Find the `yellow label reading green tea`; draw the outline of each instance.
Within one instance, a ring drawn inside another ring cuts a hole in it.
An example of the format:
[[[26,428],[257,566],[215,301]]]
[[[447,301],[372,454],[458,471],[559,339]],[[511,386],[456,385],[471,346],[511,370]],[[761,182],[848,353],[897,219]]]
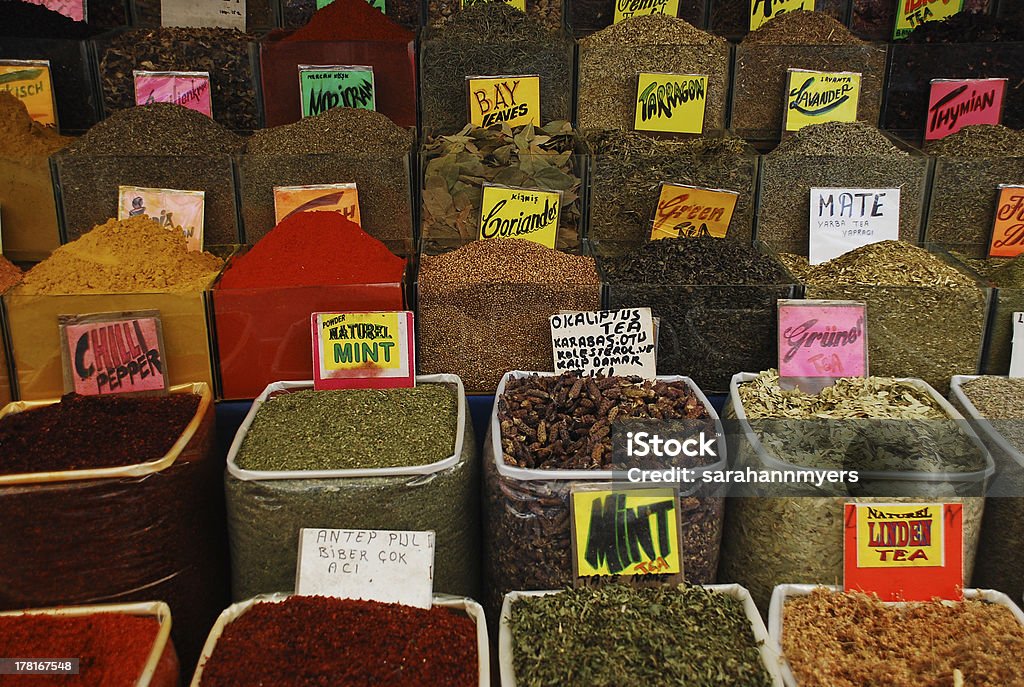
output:
[[[560,212],[561,192],[506,187],[493,185],[484,185],[482,189],[481,215],[479,239],[516,238],[533,241],[551,248],[555,248]]]
[[[904,38],[918,26],[929,21],[942,20],[960,12],[963,8],[964,0],[893,0],[897,5],[893,36],[895,40]]]
[[[651,240],[682,237],[693,238],[710,236],[725,239],[739,194],[733,191],[710,189],[663,182],[652,227]]]
[[[42,125],[56,126],[57,122],[56,109],[49,61],[0,60],[0,91],[6,91],[23,102],[31,118]]]
[[[752,31],[758,28],[771,19],[784,13],[799,10],[813,11],[815,7],[815,0],[751,0],[750,29]]]
[[[862,74],[854,72],[826,72],[796,69],[788,69],[784,131],[796,131],[808,125],[829,122],[855,122],[857,117]]]
[[[702,134],[707,97],[708,75],[640,73],[638,77],[637,97],[634,128],[639,131],[690,134]]]
[[[678,504],[673,489],[645,489],[623,490],[573,490],[572,495],[574,557],[577,577],[613,575],[681,574],[682,570],[680,551]]]
[[[486,128],[495,125],[505,123],[512,127],[528,124],[540,125],[540,77],[536,75],[525,75],[521,76],[467,76],[468,91],[469,121],[475,126]]]
[[[617,23],[636,16],[645,16],[655,14],[663,14],[673,17],[678,17],[680,0],[615,0],[613,23]]]

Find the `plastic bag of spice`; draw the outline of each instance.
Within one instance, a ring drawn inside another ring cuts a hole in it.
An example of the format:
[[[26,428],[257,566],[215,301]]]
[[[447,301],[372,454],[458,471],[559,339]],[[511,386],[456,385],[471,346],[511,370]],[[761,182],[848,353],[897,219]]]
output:
[[[140,602],[136,603],[73,606],[0,612],[0,654],[15,656],[30,656],[25,647],[50,652],[60,658],[77,658],[80,662],[79,671],[81,684],[99,687],[175,687],[179,686],[180,668],[174,645],[170,638],[172,619],[170,608],[163,602]],[[114,624],[106,625],[101,622],[116,623],[115,617],[129,616],[155,620],[156,632],[148,651],[142,653],[137,645],[141,638],[126,633],[142,630],[140,626],[120,628]],[[28,627],[20,628],[16,618],[37,619],[40,615],[52,620],[54,624],[35,628],[31,631],[60,630],[52,636],[26,636],[23,643],[19,633],[30,631]],[[143,658],[137,665],[123,654],[114,653],[119,648],[130,650],[132,658]],[[73,649],[90,647],[71,657],[59,652],[63,648]],[[110,653],[89,655],[93,645],[107,649]],[[99,616],[99,621],[95,627],[87,623]],[[63,620],[70,621],[68,625],[58,624]],[[107,636],[93,637],[103,631]]]
[[[453,375],[417,376],[417,386],[445,385],[455,397],[454,427],[436,426],[444,420],[394,417],[386,418],[392,440],[410,444],[426,431],[451,431],[454,443],[444,459],[429,464],[370,468],[372,461],[387,462],[389,458],[364,444],[363,466],[340,469],[244,469],[239,466],[240,457],[257,455],[244,444],[263,406],[277,398],[312,389],[312,382],[279,382],[270,385],[254,402],[228,453],[226,483],[228,522],[232,563],[232,594],[237,601],[258,594],[294,590],[299,532],[301,528],[331,528],[435,531],[434,587],[438,591],[472,596],[478,589],[479,553],[479,530],[475,441],[461,380]],[[297,447],[296,459],[325,465],[299,420],[290,423],[264,431],[263,438],[272,434]],[[382,407],[387,408],[389,394],[406,390],[379,390]],[[304,411],[298,408],[295,413],[311,416],[315,411],[312,399]],[[356,443],[363,440],[358,430],[345,431]],[[342,418],[323,420],[344,428]],[[380,437],[365,437],[365,441],[378,441]]]
[[[0,519],[4,524],[4,536],[0,538],[0,610],[102,601],[126,602],[161,598],[171,607],[175,621],[172,635],[184,670],[191,670],[207,631],[227,598],[227,568],[220,469],[215,454],[213,397],[206,383],[172,386],[170,395],[193,394],[199,398],[197,410],[170,450],[157,459],[115,467],[0,475]],[[136,435],[119,436],[98,421],[91,435],[83,425],[80,454],[101,457],[103,442],[119,442],[141,452],[146,446],[146,427],[140,426]],[[55,404],[57,400],[11,403],[0,412],[0,422],[8,416]]]
[[[457,613],[464,614],[474,621],[476,629],[477,661],[479,677],[479,687],[489,687],[491,675],[489,663],[490,653],[487,627],[482,609],[479,604],[470,598],[443,594],[433,594],[432,608],[445,608]],[[201,687],[204,668],[216,651],[218,641],[231,623],[237,620],[256,605],[268,603],[273,604],[280,603],[295,597],[289,594],[274,593],[260,595],[232,604],[221,613],[209,634],[199,662],[191,682],[191,687]],[[393,633],[379,626],[364,628],[345,628],[358,632],[363,631],[375,633],[387,632],[392,639],[397,639],[396,634],[416,628],[399,628]],[[371,672],[378,666],[367,666],[366,675],[362,677],[366,684],[377,684]],[[237,669],[240,682],[247,669],[247,665],[238,665]],[[253,635],[254,652],[259,650],[260,638]],[[297,673],[301,671],[301,666],[295,666]],[[253,676],[254,681],[262,676]],[[375,604],[377,602],[357,602]]]
[[[509,381],[532,376],[555,377],[554,373],[513,371],[506,374],[499,385],[483,452],[485,531],[486,596],[483,603],[489,614],[498,615],[504,594],[514,590],[538,590],[564,587],[573,583],[571,532],[571,494],[575,485],[606,484],[609,489],[613,484],[613,469],[523,468],[508,464],[503,446],[504,435],[499,415],[507,402],[504,397]],[[714,423],[717,461],[700,465],[702,459],[673,458],[670,465],[696,469],[696,477],[692,487],[680,489],[679,525],[681,529],[683,574],[688,582],[695,584],[714,583],[716,575],[725,501],[702,483],[702,473],[725,469],[726,463],[724,432],[716,412],[705,395],[687,376],[658,376],[657,381],[675,386],[694,396],[707,413],[705,417],[692,420],[678,420],[688,428],[695,422]],[[595,420],[611,423],[596,412]],[[608,579],[593,578],[599,584]]]

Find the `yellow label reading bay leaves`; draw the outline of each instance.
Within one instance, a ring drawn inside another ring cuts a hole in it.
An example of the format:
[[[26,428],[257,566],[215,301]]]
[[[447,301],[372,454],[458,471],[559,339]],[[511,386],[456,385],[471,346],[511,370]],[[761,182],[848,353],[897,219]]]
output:
[[[0,60],[0,91],[6,91],[23,102],[31,118],[42,125],[57,126],[56,106],[49,61]]]
[[[615,0],[615,7],[613,19],[614,24],[633,17],[657,14],[664,14],[671,17],[678,17],[680,0]]]
[[[921,504],[903,505],[883,504],[871,505],[857,504],[857,566],[863,568],[940,567],[944,565],[944,509],[942,504]]]
[[[560,214],[561,192],[514,188],[485,184],[482,189],[481,217],[479,239],[516,238],[533,241],[551,248],[555,248]]]
[[[638,77],[637,97],[634,128],[639,131],[691,134],[702,134],[707,95],[708,76],[702,75],[639,73]]]
[[[541,125],[540,112],[540,77],[536,75],[524,75],[520,76],[467,76],[468,91],[469,120],[472,125],[485,128],[498,124],[506,123],[512,127],[528,124]]]
[[[682,570],[680,551],[678,501],[673,489],[646,489],[603,491],[581,489],[572,491],[573,531],[573,543],[577,577],[615,575],[680,574]]]
[[[861,86],[862,73],[850,72],[826,72],[797,69],[788,69],[785,115],[785,131],[796,131],[807,125],[829,122],[856,122]]]
[[[705,236],[725,239],[738,198],[738,193],[726,190],[710,189],[663,182],[652,228],[651,240],[674,238],[681,236],[691,238]]]
[[[755,30],[773,18],[784,13],[799,10],[815,11],[815,0],[750,0],[751,4],[750,27],[751,31]]]
[[[894,39],[903,39],[918,26],[928,21],[935,21],[947,18],[962,11],[964,4],[963,0],[889,0],[896,3],[896,18],[893,35]]]

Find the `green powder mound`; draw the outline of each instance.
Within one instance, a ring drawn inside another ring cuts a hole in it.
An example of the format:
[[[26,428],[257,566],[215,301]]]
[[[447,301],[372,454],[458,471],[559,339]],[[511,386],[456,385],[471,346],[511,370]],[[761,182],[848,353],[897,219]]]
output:
[[[409,389],[366,389],[319,391],[308,390],[282,395],[267,401],[259,410],[235,459],[241,469],[267,471],[369,469],[426,465],[444,460],[453,454],[457,432],[457,395],[453,389],[444,384],[425,384]]]

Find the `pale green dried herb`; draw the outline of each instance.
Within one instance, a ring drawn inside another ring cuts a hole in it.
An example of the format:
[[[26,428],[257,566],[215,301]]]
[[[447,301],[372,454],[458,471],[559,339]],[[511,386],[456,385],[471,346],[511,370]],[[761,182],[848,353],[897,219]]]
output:
[[[509,620],[513,637],[513,662],[519,687],[552,687],[564,685],[587,685],[593,687],[621,687],[625,685],[704,687],[730,685],[748,687],[767,687],[773,683],[759,652],[759,646],[741,602],[736,597],[694,586],[640,589],[617,583],[596,589],[569,590],[546,596],[521,598],[512,605]]]

